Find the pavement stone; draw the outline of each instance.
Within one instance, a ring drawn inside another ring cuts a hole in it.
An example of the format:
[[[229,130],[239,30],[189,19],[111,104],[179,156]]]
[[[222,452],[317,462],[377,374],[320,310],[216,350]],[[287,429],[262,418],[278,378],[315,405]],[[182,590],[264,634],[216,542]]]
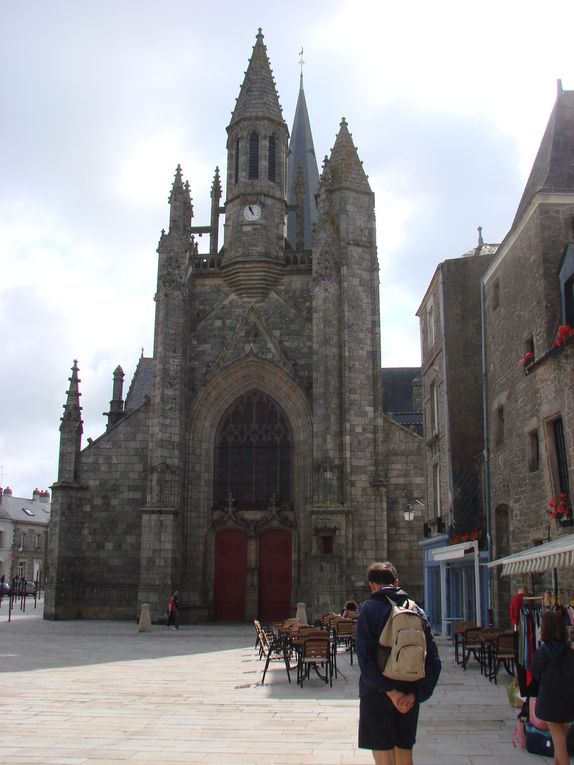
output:
[[[198,763],[213,765],[363,765],[373,762],[370,752],[357,749],[358,668],[345,653],[338,656],[340,674],[332,688],[313,677],[299,689],[293,672],[290,685],[283,664],[271,664],[263,687],[260,683],[263,667],[254,648],[255,633],[251,624],[210,624],[183,626],[177,632],[155,625],[150,632],[138,632],[137,622],[85,621],[43,621],[40,607],[15,612],[8,624],[6,602],[0,608],[0,765],[134,765]],[[504,681],[496,686],[481,676],[476,664],[464,671],[455,664],[451,644],[438,638],[444,673],[431,700],[422,706],[414,760],[419,765],[534,765],[552,760],[512,748],[511,737],[517,713],[508,703]]]

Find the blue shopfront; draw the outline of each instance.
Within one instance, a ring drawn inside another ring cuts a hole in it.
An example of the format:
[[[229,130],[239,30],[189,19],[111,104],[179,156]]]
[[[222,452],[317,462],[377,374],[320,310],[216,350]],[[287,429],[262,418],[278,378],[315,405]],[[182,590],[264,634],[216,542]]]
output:
[[[478,542],[468,542],[448,546],[448,535],[440,535],[420,541],[424,554],[424,577],[425,609],[433,629],[444,635],[451,634],[451,625],[460,620],[476,621],[481,627],[488,623],[488,552],[478,550]]]

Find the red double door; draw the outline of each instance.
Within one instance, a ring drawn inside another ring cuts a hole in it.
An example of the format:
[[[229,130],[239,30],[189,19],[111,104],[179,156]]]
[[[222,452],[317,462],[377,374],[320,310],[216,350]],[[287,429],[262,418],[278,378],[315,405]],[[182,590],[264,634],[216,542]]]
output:
[[[276,621],[288,618],[291,614],[292,561],[291,536],[289,532],[280,530],[270,530],[259,536],[259,619],[263,621]],[[215,539],[215,560],[213,617],[215,621],[244,621],[246,617],[245,606],[247,558],[247,536],[240,530],[229,530],[218,533]]]

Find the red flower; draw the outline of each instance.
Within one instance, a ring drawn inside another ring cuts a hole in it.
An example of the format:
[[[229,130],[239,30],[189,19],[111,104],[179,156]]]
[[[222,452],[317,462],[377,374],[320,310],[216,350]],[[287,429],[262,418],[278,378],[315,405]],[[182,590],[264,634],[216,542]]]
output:
[[[553,348],[565,346],[570,338],[574,337],[574,329],[568,324],[558,326],[557,335],[552,345]]]
[[[552,497],[549,501],[549,508],[548,513],[552,518],[556,519],[560,517],[567,518],[570,514],[570,504],[568,495],[562,491],[558,497]]]
[[[529,351],[524,356],[520,361],[520,366],[525,366],[534,360],[535,357],[533,352]]]

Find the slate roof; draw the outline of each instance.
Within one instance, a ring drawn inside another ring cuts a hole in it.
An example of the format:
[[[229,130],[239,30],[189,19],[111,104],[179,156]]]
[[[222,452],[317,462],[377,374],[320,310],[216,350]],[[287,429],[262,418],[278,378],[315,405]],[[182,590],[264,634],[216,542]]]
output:
[[[412,427],[419,435],[423,435],[423,413],[414,409],[412,394],[412,382],[421,380],[421,371],[419,367],[381,368],[381,373],[383,388],[383,411],[392,419],[404,427]]]
[[[319,180],[318,166],[313,141],[303,85],[303,78],[301,74],[299,92],[289,146],[288,167],[288,202],[293,205],[296,201],[295,188],[298,167],[302,167],[304,184],[304,248],[310,250],[313,225],[317,219],[317,211],[315,197]],[[296,216],[292,211],[288,216],[288,238],[295,247],[296,233]]]
[[[151,397],[153,381],[154,359],[141,356],[140,358],[127,394],[124,407],[126,412],[133,411],[144,403],[146,395]]]
[[[525,212],[534,196],[538,193],[561,193],[574,192],[574,91],[564,91],[559,80],[557,98],[547,126],[516,214],[512,227],[516,226],[522,216]]]
[[[0,518],[10,520],[17,523],[35,524],[45,526],[49,523],[51,508],[50,501],[41,501],[37,499],[22,498],[3,494],[1,498],[0,507]]]

